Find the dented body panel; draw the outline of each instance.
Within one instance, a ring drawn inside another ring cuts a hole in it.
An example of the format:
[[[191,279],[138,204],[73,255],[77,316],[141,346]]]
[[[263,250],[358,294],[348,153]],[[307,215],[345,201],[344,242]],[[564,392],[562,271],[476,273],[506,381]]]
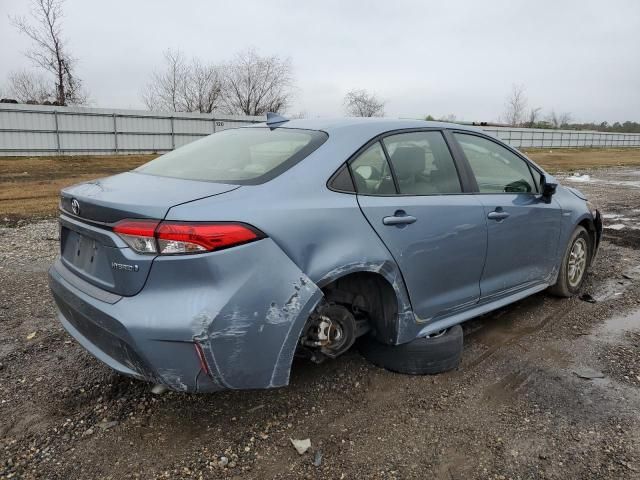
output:
[[[483,297],[481,281],[490,247],[485,207],[481,199],[468,192],[443,199],[438,196],[368,197],[334,191],[326,183],[340,166],[372,138],[389,131],[422,128],[464,128],[434,122],[348,119],[337,122],[318,120],[291,121],[289,127],[325,130],[329,138],[322,146],[278,176],[264,183],[239,185],[160,178],[154,191],[154,177],[134,172],[65,189],[62,194],[61,226],[70,229],[69,239],[79,236],[95,239],[115,261],[109,262],[113,284],[94,278],[100,271],[68,245],[63,245],[63,256],[50,269],[49,280],[62,325],[91,353],[120,373],[164,385],[179,391],[214,391],[224,389],[272,388],[287,385],[292,362],[302,330],[313,311],[323,300],[325,288],[350,274],[365,273],[379,276],[392,290],[393,316],[374,326],[377,339],[392,345],[405,343],[529,295],[554,282],[557,267],[533,284],[489,298]],[[184,222],[241,222],[259,230],[266,237],[232,248],[194,255],[143,256],[132,251],[110,228],[122,216]],[[559,186],[553,205],[562,219],[556,249],[548,253],[557,265],[574,226],[591,216],[582,199]],[[419,220],[405,229],[381,225],[381,218],[397,209],[411,210]],[[69,211],[74,198],[89,202],[87,219]],[[504,255],[517,255],[518,246],[516,241]],[[134,193],[138,182],[143,200]],[[166,194],[163,187],[179,189]]]
[[[122,373],[165,384],[176,390],[212,391],[227,388],[266,388],[286,385],[297,341],[305,321],[322,296],[321,291],[269,238],[233,249],[191,257],[177,269],[173,267],[178,257],[157,258],[142,295],[118,298],[112,305],[94,298],[64,279],[65,267],[59,261],[50,269],[50,285],[62,316],[63,325],[94,355]],[[201,371],[194,345],[195,341],[203,348],[211,376]]]

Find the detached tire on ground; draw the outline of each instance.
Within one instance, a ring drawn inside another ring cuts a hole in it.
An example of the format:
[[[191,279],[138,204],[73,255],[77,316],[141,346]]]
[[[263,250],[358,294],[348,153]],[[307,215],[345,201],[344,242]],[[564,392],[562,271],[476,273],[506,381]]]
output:
[[[365,358],[375,365],[394,372],[413,375],[437,374],[454,369],[459,366],[463,348],[463,330],[459,324],[446,330],[443,334],[429,338],[419,338],[408,343],[394,346],[381,343],[371,336],[366,337],[361,339],[359,349]]]

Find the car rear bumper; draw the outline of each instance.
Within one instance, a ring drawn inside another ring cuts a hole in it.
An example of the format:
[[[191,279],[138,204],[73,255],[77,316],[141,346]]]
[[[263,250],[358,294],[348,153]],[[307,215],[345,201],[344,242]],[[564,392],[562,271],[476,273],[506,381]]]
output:
[[[125,317],[118,317],[118,304],[122,302],[126,303],[127,297],[96,298],[95,292],[89,284],[83,285],[80,279],[72,280],[71,273],[58,259],[49,272],[49,285],[57,307],[59,320],[68,333],[72,336],[90,353],[108,366],[122,374],[154,383],[161,383],[175,390],[186,391],[215,391],[223,388],[202,370],[193,342],[164,341],[160,338],[154,340],[159,332],[149,329],[142,335],[132,332],[131,327],[134,322],[128,322]]]
[[[50,269],[49,282],[62,325],[86,349],[97,358],[120,373],[151,382],[164,384],[175,390],[201,392],[225,389],[266,388],[282,386],[288,383],[290,367],[300,333],[310,313],[322,296],[321,292],[269,238],[224,251],[181,258],[175,257],[157,258],[143,291],[132,297],[121,297],[99,289],[76,276],[58,260]],[[204,357],[205,371],[196,348],[197,342]]]

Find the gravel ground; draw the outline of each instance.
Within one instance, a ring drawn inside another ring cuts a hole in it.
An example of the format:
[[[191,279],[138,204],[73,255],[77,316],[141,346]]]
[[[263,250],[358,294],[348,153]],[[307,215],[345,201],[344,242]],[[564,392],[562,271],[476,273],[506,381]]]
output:
[[[290,387],[269,391],[225,392],[211,395],[151,394],[149,385],[119,376],[86,353],[57,323],[45,273],[57,253],[57,223],[48,221],[0,229],[0,327],[0,478],[257,478],[361,478],[530,479],[640,478],[640,229],[634,230],[634,209],[640,209],[640,170],[613,169],[588,172],[591,181],[571,184],[591,194],[609,215],[622,215],[623,229],[606,229],[606,239],[584,290],[598,301],[562,300],[541,293],[465,324],[465,351],[459,370],[436,376],[414,377],[393,374],[371,366],[355,351],[321,365],[295,362]],[[302,456],[295,451],[289,439],[311,439],[311,448]]]

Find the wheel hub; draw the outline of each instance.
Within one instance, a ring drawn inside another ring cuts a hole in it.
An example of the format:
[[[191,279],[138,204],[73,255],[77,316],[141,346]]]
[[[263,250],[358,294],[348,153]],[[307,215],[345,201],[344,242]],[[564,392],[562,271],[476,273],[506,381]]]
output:
[[[587,254],[588,250],[586,241],[582,238],[578,238],[573,245],[569,255],[568,261],[567,278],[568,282],[571,287],[576,287],[581,283],[587,264]]]
[[[300,339],[300,345],[311,351],[311,360],[320,361],[323,357],[335,358],[349,349],[354,343],[356,338],[368,332],[369,326],[366,320],[362,319],[356,320],[351,312],[343,306],[334,304],[321,305],[310,317]]]

